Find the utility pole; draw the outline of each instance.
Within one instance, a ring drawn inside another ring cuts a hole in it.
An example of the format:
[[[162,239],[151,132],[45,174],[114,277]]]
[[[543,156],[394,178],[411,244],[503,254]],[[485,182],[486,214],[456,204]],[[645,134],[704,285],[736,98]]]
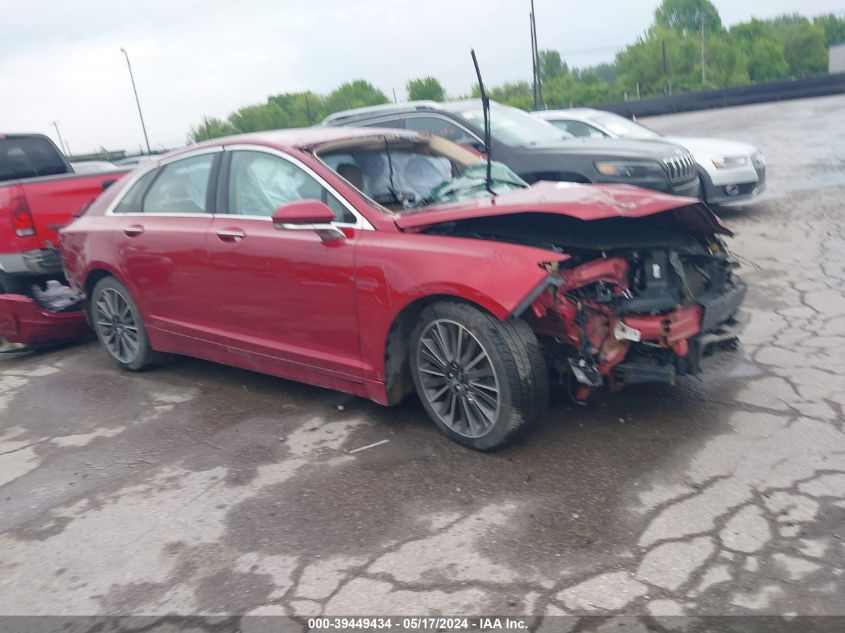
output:
[[[664,94],[668,93],[667,92],[668,78],[668,71],[666,49],[666,44],[665,40],[661,40],[662,48],[662,66],[664,78],[665,85],[664,86]]]
[[[704,14],[700,9],[699,14],[700,21],[701,41],[701,69],[702,85],[706,83],[706,72],[705,49],[705,37]]]
[[[535,110],[539,110],[543,105],[542,84],[541,69],[539,59],[539,51],[536,28],[536,19],[534,7],[534,0],[531,0],[530,24],[531,30],[532,54],[532,63],[534,70],[534,106]]]
[[[310,102],[308,92],[304,92],[304,97],[306,112],[307,117],[310,125],[314,125],[314,119],[311,110],[310,106]]]
[[[539,99],[537,81],[538,72],[537,63],[537,58],[535,55],[535,46],[533,22],[533,11],[529,16],[529,26],[531,42],[532,74],[533,107],[535,111],[539,109]]]
[[[69,155],[69,148],[65,143],[63,139],[59,130],[58,124],[56,120],[51,122],[55,129],[57,134],[60,146],[65,155]]]
[[[127,51],[123,48],[120,48],[126,59],[127,64],[138,111],[146,145],[148,154],[151,154],[151,150],[141,108],[139,99],[129,58]]]

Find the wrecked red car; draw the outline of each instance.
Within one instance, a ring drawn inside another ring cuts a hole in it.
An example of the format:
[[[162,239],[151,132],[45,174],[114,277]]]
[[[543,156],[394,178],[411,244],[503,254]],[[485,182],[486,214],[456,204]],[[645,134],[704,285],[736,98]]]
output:
[[[703,203],[631,187],[542,182],[530,187],[501,163],[488,166],[482,157],[446,140],[392,130],[331,128],[278,131],[220,139],[167,155],[117,183],[60,233],[65,268],[73,288],[86,296],[91,323],[108,354],[121,367],[135,372],[155,365],[167,353],[185,354],[352,393],[389,406],[415,391],[434,422],[449,438],[476,450],[494,450],[519,436],[544,412],[551,385],[560,385],[581,400],[593,389],[649,381],[673,382],[678,375],[699,373],[701,358],[736,341],[736,316],[746,290],[721,237],[731,233]]]

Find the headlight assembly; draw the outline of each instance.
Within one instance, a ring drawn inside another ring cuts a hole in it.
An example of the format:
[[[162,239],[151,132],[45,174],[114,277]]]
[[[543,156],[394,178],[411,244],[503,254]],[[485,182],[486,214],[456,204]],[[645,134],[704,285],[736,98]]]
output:
[[[711,159],[714,166],[718,169],[727,169],[745,166],[748,162],[748,157],[744,156],[725,156],[721,157],[714,157]]]
[[[602,175],[623,178],[639,178],[654,175],[663,175],[663,170],[659,163],[643,161],[602,161],[594,163],[596,168]]]

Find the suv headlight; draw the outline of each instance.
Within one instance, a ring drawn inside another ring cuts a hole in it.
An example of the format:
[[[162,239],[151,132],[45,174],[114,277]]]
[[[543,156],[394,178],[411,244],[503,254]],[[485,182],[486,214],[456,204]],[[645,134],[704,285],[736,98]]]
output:
[[[660,164],[656,162],[640,161],[601,161],[594,163],[595,167],[602,175],[623,178],[638,178],[655,175],[665,176],[665,174]]]
[[[721,169],[741,167],[746,165],[748,161],[748,157],[744,156],[725,156],[721,157],[712,157],[712,162],[717,169]]]

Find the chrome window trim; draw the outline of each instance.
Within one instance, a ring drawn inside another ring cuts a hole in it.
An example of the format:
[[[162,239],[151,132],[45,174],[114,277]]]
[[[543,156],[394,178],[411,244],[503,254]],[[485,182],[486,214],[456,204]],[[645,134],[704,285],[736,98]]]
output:
[[[171,157],[158,161],[150,161],[149,165],[137,168],[130,177],[129,181],[118,196],[112,201],[104,212],[104,216],[137,217],[213,217],[213,211],[207,211],[200,213],[135,212],[119,213],[114,210],[126,196],[138,180],[150,172],[177,161],[214,153],[222,153],[224,147],[218,146],[204,148]]]
[[[279,157],[299,168],[314,179],[340,202],[356,219],[355,223],[334,221],[329,224],[334,226],[354,228],[371,231],[375,230],[371,223],[329,183],[306,164],[294,157],[280,150],[268,146],[239,143],[223,146],[224,151],[256,151]],[[228,218],[236,218],[271,221],[271,217],[265,216],[234,214],[213,213],[213,217]]]

